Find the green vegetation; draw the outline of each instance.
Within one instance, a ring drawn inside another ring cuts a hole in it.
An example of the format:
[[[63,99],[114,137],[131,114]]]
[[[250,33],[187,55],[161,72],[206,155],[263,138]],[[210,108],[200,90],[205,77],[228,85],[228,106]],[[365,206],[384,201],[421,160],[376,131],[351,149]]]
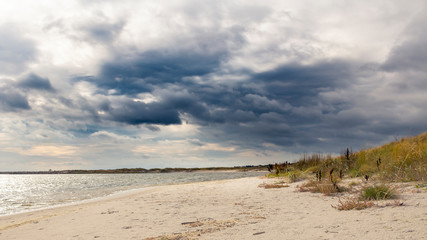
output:
[[[339,210],[360,210],[375,206],[379,206],[372,200],[386,200],[393,199],[397,197],[396,192],[390,187],[384,184],[379,184],[381,185],[376,185],[365,187],[361,189],[359,197],[355,196],[344,198],[343,201],[340,197],[337,205],[332,207]],[[392,203],[388,202],[382,206],[401,206],[405,203],[397,200],[396,200]]]
[[[397,193],[390,185],[382,184],[376,184],[372,185],[372,182],[396,182],[417,181],[424,182],[415,186],[419,189],[427,188],[427,148],[427,132],[420,135],[409,138],[405,138],[371,149],[364,149],[353,154],[350,149],[346,149],[342,155],[337,157],[333,157],[329,155],[315,154],[310,155],[304,154],[300,160],[294,163],[290,163],[286,162],[282,164],[268,165],[268,169],[270,173],[267,177],[283,177],[288,179],[288,182],[293,182],[305,179],[309,179],[298,187],[298,191],[305,192],[321,193],[325,195],[333,195],[344,192],[348,192],[350,196],[339,198],[338,205],[332,207],[341,210],[359,210],[380,205],[373,201],[393,199],[397,197]],[[345,177],[353,178],[358,177],[364,178],[362,181],[352,181],[341,187],[341,180]],[[393,204],[386,200],[383,206],[403,206],[403,202],[395,200]]]
[[[384,184],[380,184],[382,185],[376,185],[367,187],[363,189],[362,188],[362,193],[360,199],[363,200],[380,200],[391,199],[395,198],[395,194],[393,190],[388,186]]]
[[[286,162],[282,164],[269,165],[268,168],[271,173],[268,177],[287,177],[291,182],[304,178],[315,175],[317,181],[329,180],[331,182],[337,181],[337,179],[342,179],[345,175],[351,177],[363,177],[366,181],[373,178],[388,181],[423,181],[427,180],[427,132],[420,135],[395,141],[376,148],[366,149],[354,153],[348,148],[341,156],[335,157],[320,154],[304,155],[300,160],[295,163],[290,163]]]
[[[361,176],[367,174],[372,175],[376,175],[382,179],[394,181],[420,181],[427,180],[427,132],[415,137],[409,138],[404,138],[398,141],[395,141],[373,149],[363,150],[358,153],[354,154],[355,161],[351,169],[352,176]]]

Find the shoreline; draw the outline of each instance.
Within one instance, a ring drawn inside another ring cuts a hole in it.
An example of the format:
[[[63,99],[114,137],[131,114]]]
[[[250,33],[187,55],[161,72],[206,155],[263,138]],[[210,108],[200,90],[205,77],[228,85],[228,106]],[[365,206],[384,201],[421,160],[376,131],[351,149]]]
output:
[[[195,168],[155,168],[151,169],[137,168],[109,169],[85,170],[60,170],[38,171],[12,171],[0,172],[0,175],[37,175],[54,174],[52,175],[61,174],[139,174],[162,173],[169,173],[192,172],[263,172],[267,171],[267,165],[261,165],[255,166],[251,165],[249,166],[223,167],[217,167]]]
[[[110,198],[119,197],[122,195],[130,195],[134,194],[131,192],[133,192],[137,193],[146,189],[149,188],[164,186],[168,186],[166,185],[151,185],[153,186],[142,187],[131,189],[122,190],[108,194],[104,196],[100,196],[92,198],[85,199],[59,204],[55,204],[53,205],[40,208],[33,209],[29,209],[12,213],[8,213],[6,214],[0,215],[0,218],[10,216],[22,214],[30,214],[33,212],[48,210],[57,208],[68,207],[76,205],[83,204],[100,201],[107,200]]]
[[[102,196],[74,201],[61,204],[56,204],[40,208],[24,210],[22,211],[0,215],[0,222],[2,217],[24,214],[30,214],[33,212],[48,210],[57,208],[70,207],[77,205],[107,200],[113,200],[116,198],[126,197],[130,197],[135,194],[142,194],[146,191],[152,189],[170,186],[176,186],[189,184],[212,183],[224,181],[233,180],[234,179],[223,179],[219,180],[214,180],[194,182],[173,183],[165,184],[157,184],[149,185],[142,187],[133,188],[129,189],[121,190]],[[253,178],[251,177],[244,177],[247,178]],[[237,179],[243,179],[241,178],[234,178]],[[258,177],[263,177],[262,175]]]
[[[110,179],[109,175],[122,175],[127,179],[130,175],[129,182],[124,182],[114,185],[114,182],[108,183],[107,187],[91,185],[87,192],[83,187],[83,191],[73,191],[73,194],[62,194],[65,192],[58,191],[52,193],[58,193],[58,199],[55,194],[50,194],[46,192],[48,197],[37,201],[37,196],[23,195],[21,202],[15,201],[6,202],[2,209],[0,216],[5,216],[51,208],[72,205],[92,201],[100,200],[117,195],[126,194],[130,192],[138,191],[146,188],[167,185],[174,185],[186,183],[190,183],[210,181],[215,181],[215,179],[229,179],[253,176],[260,176],[266,172],[241,172],[237,171],[232,173],[228,171],[199,171],[201,172],[183,173],[185,172],[178,173],[174,172],[168,173],[122,174],[103,174],[107,181],[115,181]],[[83,175],[90,176],[94,174],[76,174],[78,182],[82,179],[86,181]],[[0,198],[0,202],[3,200],[7,201],[7,195],[12,193],[4,194]],[[52,179],[49,175],[45,175],[48,179]],[[38,187],[34,187],[29,191],[33,191]],[[20,197],[19,193],[13,197]],[[30,203],[24,205],[25,201]],[[150,175],[155,176],[145,178]],[[171,176],[163,174],[172,174]],[[184,177],[180,176],[185,173]],[[66,173],[64,176],[70,175]],[[33,175],[26,175],[30,177]]]
[[[338,211],[330,206],[337,204],[338,197],[328,197],[312,193],[295,192],[297,187],[303,182],[290,183],[288,188],[266,189],[257,186],[264,183],[273,183],[278,180],[258,177],[245,178],[149,187],[68,206],[64,206],[4,216],[0,216],[0,239],[11,239],[161,239],[273,239],[279,237],[285,237],[301,239],[358,239],[362,237],[368,239],[420,239],[427,234],[427,192],[406,192],[403,196],[406,205],[398,207],[378,207],[357,211]]]

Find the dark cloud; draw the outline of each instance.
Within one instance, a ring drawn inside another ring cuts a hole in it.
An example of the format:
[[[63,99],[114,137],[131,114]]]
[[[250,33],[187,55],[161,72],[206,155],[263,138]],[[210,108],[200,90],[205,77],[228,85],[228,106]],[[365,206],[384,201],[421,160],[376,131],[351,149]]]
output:
[[[160,48],[141,52],[125,51],[117,51],[115,58],[103,64],[97,76],[77,80],[85,80],[94,82],[100,89],[110,90],[114,90],[117,95],[131,95],[143,92],[150,92],[157,87],[174,84],[185,81],[189,78],[200,77],[219,71],[222,62],[227,60],[232,49],[237,49],[244,45],[243,28],[239,27],[232,27],[220,31],[217,29],[192,29],[191,34],[176,37],[169,48]]]
[[[323,101],[319,94],[323,92],[348,87],[356,82],[357,77],[365,71],[357,63],[341,60],[318,62],[308,65],[304,65],[293,63],[280,66],[272,70],[259,73],[248,74],[247,81],[219,83],[209,81],[208,73],[213,71],[219,60],[206,60],[212,56],[187,55],[174,55],[170,57],[160,54],[151,53],[141,60],[128,63],[106,64],[103,68],[103,78],[96,78],[98,86],[119,90],[120,94],[129,95],[147,92],[154,94],[160,99],[156,102],[147,103],[130,100],[108,103],[98,107],[107,114],[109,120],[133,125],[146,124],[180,124],[183,117],[190,120],[195,124],[208,128],[211,124],[226,132],[225,136],[238,141],[261,143],[268,142],[283,146],[291,146],[297,143],[315,142],[317,137],[302,133],[310,125],[322,124],[328,115],[343,110]],[[204,81],[182,80],[183,76],[200,75]],[[107,76],[115,76],[121,80],[107,81]],[[343,121],[341,126],[352,125],[352,121]]]
[[[24,95],[20,93],[16,90],[12,88],[8,87],[0,87],[0,109],[7,112],[13,112],[23,110],[27,110],[31,109],[31,108],[25,95]]]
[[[223,54],[206,55],[192,52],[181,52],[155,51],[149,51],[138,55],[130,60],[116,59],[115,61],[104,64],[98,77],[91,79],[100,87],[106,89],[113,89],[117,91],[117,94],[133,94],[151,91],[155,86],[180,81],[185,77],[200,76],[213,72],[219,64]]]
[[[344,59],[319,61],[309,64],[289,63],[264,72],[253,73],[249,71],[235,72],[236,76],[241,73],[244,80],[238,81],[212,81],[212,75],[221,76],[221,72],[216,70],[221,62],[221,57],[208,55],[194,55],[178,52],[169,55],[165,52],[151,52],[138,55],[138,57],[127,62],[111,62],[104,65],[100,75],[91,79],[108,97],[107,90],[116,89],[116,97],[97,105],[92,111],[98,118],[130,125],[144,125],[151,130],[158,131],[158,127],[152,128],[152,124],[161,125],[180,124],[184,120],[200,126],[201,138],[207,142],[220,142],[241,147],[263,150],[266,143],[271,143],[287,151],[295,152],[314,151],[330,152],[339,151],[348,147],[362,147],[372,142],[378,142],[391,131],[396,135],[402,134],[409,125],[393,118],[394,102],[382,102],[379,96],[370,96],[370,92],[378,89],[360,89],[361,80],[380,78],[381,74],[377,64],[342,60]],[[150,93],[156,97],[157,101],[147,103],[133,100],[141,93]],[[421,130],[426,124],[420,123],[412,129]],[[103,111],[106,115],[97,115],[97,110]],[[198,76],[197,80],[185,77]]]
[[[4,25],[0,27],[0,72],[7,74],[18,74],[26,70],[27,65],[30,61],[34,60],[36,54],[36,50],[34,44],[31,40],[27,39],[18,31],[16,26],[10,25]]]
[[[111,108],[108,113],[108,118],[113,121],[134,125],[143,124],[160,124],[164,125],[175,124],[180,124],[181,122],[178,111],[170,106],[166,104],[162,103],[151,103],[137,102],[130,100],[120,102],[118,106]]]
[[[423,31],[415,31],[401,43],[392,49],[388,58],[383,64],[345,59],[322,59],[308,63],[290,62],[262,72],[255,72],[249,68],[233,69],[226,64],[233,58],[233,48],[245,43],[239,28],[236,34],[220,33],[216,36],[211,32],[191,29],[191,36],[177,38],[173,47],[126,54],[116,51],[116,58],[102,64],[98,74],[88,77],[75,78],[75,81],[90,81],[98,88],[97,94],[110,99],[100,104],[91,105],[91,111],[97,120],[106,120],[131,125],[142,125],[153,131],[159,131],[158,125],[180,124],[183,120],[199,126],[201,138],[207,142],[219,142],[239,146],[243,148],[264,149],[267,142],[292,152],[317,150],[322,151],[338,151],[346,147],[362,147],[369,140],[378,141],[389,133],[400,134],[409,127],[408,122],[401,121],[397,113],[402,109],[398,102],[381,95],[385,88],[393,90],[389,93],[403,96],[400,91],[413,92],[413,88],[425,86],[425,66],[427,62],[424,46],[427,38]],[[121,27],[99,25],[90,30],[93,37],[103,41],[110,41]],[[140,93],[148,93],[154,96],[156,100],[148,103],[137,100]],[[425,124],[420,121],[411,121],[418,124],[412,128],[419,130],[425,128]],[[409,81],[403,81],[414,71],[418,72]],[[421,114],[414,113],[411,119],[420,119]],[[396,73],[391,79],[384,71]],[[417,105],[415,112],[426,108]],[[228,41],[236,42],[231,48]],[[99,110],[106,114],[98,114]]]
[[[204,101],[199,94],[203,94],[202,92],[198,93],[193,92],[197,89],[198,84],[186,84],[181,87],[193,90],[192,92],[186,92],[188,91],[173,93],[175,92],[166,92],[164,96],[164,101],[168,103],[168,104],[182,113],[189,114],[193,117],[192,118],[197,120],[199,124],[213,123],[224,122],[226,115],[222,113],[217,111],[209,102]]]
[[[49,79],[45,78],[43,78],[37,75],[32,73],[33,74],[30,74],[20,80],[17,85],[22,88],[27,89],[31,89],[47,91],[52,92],[54,91],[53,87],[52,87],[50,82]]]
[[[265,92],[276,99],[279,99],[287,101],[294,105],[307,105],[315,103],[319,92],[348,86],[355,78],[357,64],[342,60],[336,60],[334,61],[325,61],[319,62],[309,65],[303,65],[295,63],[280,66],[272,70],[256,74],[254,76],[255,81],[259,81],[263,83]]]

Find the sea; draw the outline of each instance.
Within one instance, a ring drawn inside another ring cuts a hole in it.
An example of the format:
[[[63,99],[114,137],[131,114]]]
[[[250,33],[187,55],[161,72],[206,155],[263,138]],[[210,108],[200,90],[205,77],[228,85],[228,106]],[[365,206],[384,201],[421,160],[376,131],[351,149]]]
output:
[[[0,216],[41,209],[87,201],[93,199],[106,197],[111,195],[124,193],[124,192],[152,186],[176,184],[231,179],[259,176],[263,176],[265,172],[175,172],[171,173],[152,173],[130,174],[21,174],[4,174],[0,175]]]

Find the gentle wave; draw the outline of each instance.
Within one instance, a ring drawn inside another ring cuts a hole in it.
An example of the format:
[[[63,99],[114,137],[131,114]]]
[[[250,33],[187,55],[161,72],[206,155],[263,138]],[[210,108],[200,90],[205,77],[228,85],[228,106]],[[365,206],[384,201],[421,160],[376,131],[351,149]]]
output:
[[[0,215],[4,215],[43,208],[106,196],[117,192],[157,185],[164,185],[184,183],[208,181],[239,178],[257,176],[261,176],[265,173],[259,172],[178,172],[174,173],[155,173],[133,174],[52,174],[40,175],[36,174],[26,175],[0,175]]]

